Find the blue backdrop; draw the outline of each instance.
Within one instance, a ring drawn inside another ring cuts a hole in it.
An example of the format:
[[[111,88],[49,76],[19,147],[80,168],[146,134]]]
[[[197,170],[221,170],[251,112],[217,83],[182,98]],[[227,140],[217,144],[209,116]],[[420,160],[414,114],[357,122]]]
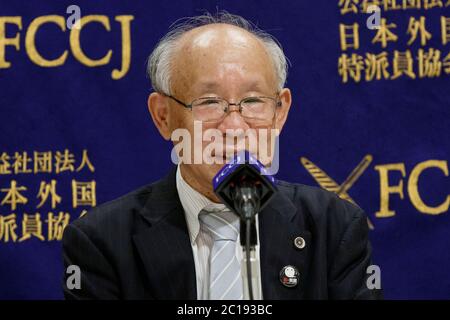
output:
[[[449,158],[450,80],[450,7],[447,1],[384,1],[381,5],[380,29],[371,30],[366,25],[369,14],[363,12],[363,1],[318,0],[314,1],[214,1],[210,0],[130,1],[0,1],[0,299],[60,299],[62,274],[61,233],[68,220],[74,220],[86,209],[117,197],[163,176],[170,166],[170,144],[160,138],[147,112],[146,99],[152,88],[145,74],[146,57],[176,19],[209,11],[225,10],[245,17],[275,36],[282,44],[291,64],[287,85],[293,92],[293,107],[281,137],[279,178],[311,185],[321,185],[360,205],[367,213],[373,226],[370,236],[374,249],[374,262],[380,266],[385,297],[389,299],[450,298],[450,238],[448,162]],[[73,11],[66,9],[71,5],[77,5],[86,24],[79,31],[79,46],[76,31],[66,27]],[[128,45],[131,57],[128,71],[126,67]],[[321,176],[314,175],[318,168],[324,172]],[[354,179],[347,179],[355,168]]]

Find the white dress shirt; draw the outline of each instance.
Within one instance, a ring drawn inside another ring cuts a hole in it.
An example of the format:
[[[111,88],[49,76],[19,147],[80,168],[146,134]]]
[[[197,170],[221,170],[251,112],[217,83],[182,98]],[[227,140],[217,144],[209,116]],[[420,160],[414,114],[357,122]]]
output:
[[[194,258],[195,266],[197,289],[197,300],[209,300],[209,256],[214,242],[211,236],[200,228],[199,213],[204,209],[211,211],[215,209],[222,209],[226,206],[221,203],[215,203],[210,200],[200,193],[192,188],[183,178],[181,174],[180,166],[178,165],[176,176],[176,185],[179,197],[184,210]],[[236,250],[236,254],[238,261],[242,261],[242,249],[240,245],[240,240],[238,235]],[[255,249],[257,258],[259,262],[259,244],[257,244]],[[259,236],[258,225],[258,216],[256,216],[256,228]],[[261,290],[254,295],[262,297]],[[261,284],[257,287],[261,288]]]

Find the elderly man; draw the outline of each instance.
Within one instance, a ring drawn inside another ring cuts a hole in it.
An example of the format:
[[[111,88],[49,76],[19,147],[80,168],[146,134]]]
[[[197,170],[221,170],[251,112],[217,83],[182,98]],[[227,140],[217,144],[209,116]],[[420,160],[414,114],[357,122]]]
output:
[[[214,193],[211,181],[226,160],[239,149],[233,144],[219,142],[216,146],[224,147],[226,155],[215,150],[211,155],[214,161],[191,162],[191,151],[199,147],[203,152],[206,146],[204,142],[178,154],[183,159],[165,178],[113,201],[99,206],[67,227],[64,233],[63,245],[65,266],[78,265],[81,271],[81,288],[68,288],[64,280],[65,298],[137,299],[245,299],[241,265],[242,257],[239,244],[239,218],[222,204]],[[211,130],[224,137],[234,130],[247,131],[254,128],[257,141],[262,130],[273,129],[267,138],[283,129],[291,104],[291,93],[284,85],[287,73],[286,57],[278,43],[266,33],[255,29],[243,18],[225,13],[214,16],[206,15],[183,21],[162,39],[149,58],[149,72],[154,90],[148,100],[148,108],[154,123],[165,140],[173,139],[174,133],[181,128],[195,137],[195,123],[201,124],[201,133]],[[278,181],[278,191],[272,200],[257,216],[258,242],[256,249],[259,260],[256,298],[266,299],[372,299],[379,297],[379,292],[368,287],[368,268],[372,263],[366,218],[361,209],[322,189]],[[252,148],[246,136],[245,148]],[[267,143],[272,155],[273,144]],[[265,164],[271,163],[272,157]]]

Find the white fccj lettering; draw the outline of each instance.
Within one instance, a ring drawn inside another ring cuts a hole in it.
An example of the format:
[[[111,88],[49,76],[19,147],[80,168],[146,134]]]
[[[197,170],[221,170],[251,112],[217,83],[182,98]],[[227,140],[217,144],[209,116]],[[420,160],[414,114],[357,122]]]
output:
[[[211,307],[207,307],[197,306],[194,307],[184,304],[184,306],[182,306],[178,307],[177,315],[200,315],[205,317],[206,319],[209,315],[211,310]]]

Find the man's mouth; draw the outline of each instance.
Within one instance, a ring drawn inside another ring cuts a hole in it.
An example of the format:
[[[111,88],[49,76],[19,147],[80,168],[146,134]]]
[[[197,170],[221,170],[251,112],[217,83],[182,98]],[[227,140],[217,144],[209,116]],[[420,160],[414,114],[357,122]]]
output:
[[[227,162],[231,160],[240,152],[245,151],[241,148],[238,149],[233,147],[231,148],[225,148],[223,149],[224,151],[217,154],[215,150],[211,152],[211,157],[217,159],[217,160],[221,160],[225,162]]]

